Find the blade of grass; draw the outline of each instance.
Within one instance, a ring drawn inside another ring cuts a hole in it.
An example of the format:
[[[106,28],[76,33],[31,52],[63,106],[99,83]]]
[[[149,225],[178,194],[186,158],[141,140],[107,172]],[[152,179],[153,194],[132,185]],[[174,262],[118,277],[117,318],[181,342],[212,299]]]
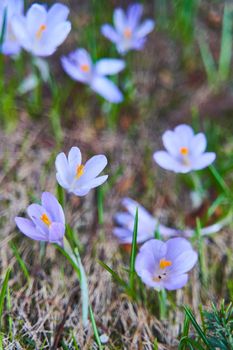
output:
[[[114,271],[106,264],[100,260],[97,260],[98,263],[111,274],[113,278],[117,283],[123,287],[123,288],[128,289],[128,286],[126,282]]]
[[[207,287],[208,279],[208,271],[205,257],[205,253],[203,237],[201,231],[201,225],[200,220],[201,219],[197,218],[196,223],[196,233],[198,248],[198,255],[200,270],[200,277],[202,282],[205,287]]]
[[[101,226],[104,222],[104,213],[103,206],[104,196],[103,189],[102,187],[98,187],[97,190],[97,204],[98,218],[98,222]]]
[[[2,330],[2,316],[4,304],[4,300],[7,295],[8,281],[9,281],[10,271],[11,271],[10,268],[6,271],[5,277],[2,284],[0,295],[0,333]]]
[[[28,282],[29,282],[30,278],[30,275],[28,270],[24,261],[21,257],[19,252],[17,248],[12,241],[10,244],[10,248],[11,248],[14,255],[24,275]]]
[[[226,184],[223,178],[219,173],[216,168],[212,165],[210,165],[209,168],[209,170],[215,181],[219,188],[224,192],[226,196],[231,198],[232,197],[231,192],[229,188]]]
[[[222,32],[221,44],[219,62],[219,73],[220,79],[225,82],[228,78],[230,74],[231,63],[232,53],[232,49],[233,37],[232,33],[233,21],[233,7],[231,3],[227,4],[226,2],[224,9],[223,21]]]
[[[211,347],[208,340],[205,335],[201,328],[197,322],[194,315],[191,310],[188,306],[183,306],[186,314],[189,318],[193,326],[197,332],[199,336],[207,347],[208,350],[211,350]]]
[[[133,235],[132,242],[131,250],[130,263],[129,282],[129,287],[132,292],[134,291],[134,284],[135,268],[135,264],[137,249],[137,242],[138,224],[138,209],[137,207],[136,211],[134,223]]]
[[[201,55],[202,59],[204,65],[208,80],[209,84],[212,85],[216,82],[217,78],[217,70],[215,62],[210,50],[209,46],[203,37],[203,33],[199,33],[198,37],[198,41]]]
[[[98,344],[99,350],[104,350],[104,348],[102,346],[98,331],[95,320],[94,315],[90,304],[89,307],[89,312],[92,325],[93,330],[97,344]]]

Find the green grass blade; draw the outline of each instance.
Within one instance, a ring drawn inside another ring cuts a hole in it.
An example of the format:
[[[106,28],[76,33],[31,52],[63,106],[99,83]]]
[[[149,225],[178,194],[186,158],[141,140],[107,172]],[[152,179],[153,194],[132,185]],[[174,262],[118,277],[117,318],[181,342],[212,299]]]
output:
[[[97,344],[98,344],[99,350],[104,350],[104,348],[102,346],[98,331],[95,320],[93,312],[91,306],[89,306],[89,312],[92,325],[93,330]]]
[[[30,275],[28,270],[24,261],[21,257],[19,252],[17,248],[12,241],[10,244],[10,246],[15,257],[24,275],[28,282],[30,279]]]
[[[129,287],[132,292],[134,289],[134,284],[135,268],[135,264],[137,249],[137,242],[138,224],[138,209],[137,207],[136,211],[134,223],[133,235],[131,251],[130,262],[129,282]]]
[[[226,184],[223,178],[219,173],[216,168],[212,165],[210,165],[209,168],[210,172],[219,188],[224,192],[226,196],[231,198],[232,197],[231,192],[229,188]]]
[[[101,226],[104,222],[104,212],[103,208],[104,196],[103,188],[102,187],[98,187],[100,188],[97,188],[97,204],[98,218],[98,222]]]
[[[184,309],[186,314],[189,318],[193,326],[197,332],[199,336],[207,347],[208,350],[212,350],[211,349],[209,342],[201,328],[197,322],[194,315],[191,310],[188,306],[184,306]]]
[[[232,57],[233,35],[232,29],[233,27],[233,8],[232,4],[228,4],[226,3],[224,8],[223,23],[222,31],[221,46],[220,50],[219,67],[219,73],[220,79],[225,82],[228,78],[230,74],[231,62]]]
[[[2,25],[0,39],[0,52],[1,50],[4,39],[6,30],[7,16],[7,7],[5,7],[3,16],[3,20]]]
[[[217,70],[215,62],[211,52],[209,46],[203,37],[203,33],[200,33],[198,37],[198,41],[201,55],[202,59],[205,69],[209,83],[209,84],[214,85],[212,84],[216,83],[217,75]]]
[[[81,293],[82,303],[82,319],[83,325],[85,328],[88,324],[88,315],[89,297],[88,286],[87,277],[83,266],[81,260],[79,253],[77,248],[75,248],[75,254],[77,259],[77,263],[79,267],[81,277],[80,280]]]
[[[110,273],[115,281],[120,285],[126,289],[128,289],[128,286],[126,282],[114,271],[106,264],[100,260],[97,260],[98,263],[106,270]]]
[[[0,331],[1,333],[2,316],[4,304],[4,300],[7,295],[8,282],[10,274],[10,268],[9,268],[6,273],[1,287],[0,298]]]

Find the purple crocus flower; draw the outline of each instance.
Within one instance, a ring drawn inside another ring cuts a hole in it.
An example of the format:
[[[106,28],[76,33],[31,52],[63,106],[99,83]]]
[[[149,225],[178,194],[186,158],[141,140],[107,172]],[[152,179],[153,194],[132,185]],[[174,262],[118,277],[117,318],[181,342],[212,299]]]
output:
[[[159,223],[158,219],[154,217],[141,205],[137,202],[129,198],[124,198],[121,202],[123,206],[127,211],[123,212],[119,212],[114,216],[114,220],[118,226],[113,228],[113,233],[118,239],[121,244],[131,244],[133,237],[133,232],[136,210],[138,207],[138,224],[137,243],[142,243],[150,239],[154,238],[155,231],[158,231],[162,237],[171,238],[169,237],[179,236],[186,237],[186,238],[194,236],[195,233],[195,229],[186,228],[183,230],[176,229],[174,228],[170,228]],[[230,218],[227,217],[216,223],[201,229],[201,234],[204,236],[213,234],[218,232],[229,222]]]
[[[18,16],[23,14],[24,1],[22,0],[3,0],[0,4],[0,31],[2,31],[4,22],[4,17],[6,14],[5,21],[6,19],[4,31],[5,29],[3,42],[2,44],[1,51],[4,55],[15,55],[19,53],[20,51],[20,45],[12,29],[12,20],[13,16]]]
[[[113,20],[115,28],[108,24],[103,25],[101,29],[102,34],[111,41],[115,44],[117,49],[120,54],[124,54],[131,50],[141,50],[144,46],[146,40],[146,36],[154,29],[154,20],[145,20],[144,22],[140,23],[141,18],[143,10],[143,6],[139,4],[134,4],[129,6],[126,14],[120,7],[114,10]]]
[[[101,59],[94,64],[88,52],[84,49],[78,49],[71,53],[66,57],[62,57],[61,61],[63,68],[68,75],[73,79],[80,82],[88,85],[94,91],[110,102],[114,103],[118,103],[122,101],[123,97],[121,92],[115,84],[110,80],[105,77],[105,75],[112,75],[117,73],[124,69],[125,65],[125,61],[118,59],[111,59],[105,58]]]
[[[206,136],[202,133],[194,134],[193,129],[187,125],[183,124],[176,127],[173,131],[169,130],[164,133],[162,137],[163,143],[167,151],[159,151],[155,152],[153,156],[156,163],[166,170],[170,170],[179,173],[187,173],[193,170],[199,170],[204,168],[208,166],[215,160],[216,156],[215,152],[205,152],[207,144]]]
[[[56,50],[64,41],[68,35],[71,29],[71,23],[67,19],[69,12],[68,7],[60,3],[56,3],[47,11],[45,6],[38,4],[34,4],[30,7],[25,16],[21,15],[14,16],[12,19],[12,26],[13,32],[18,41],[23,48],[36,56],[51,56]]]
[[[99,186],[104,183],[107,179],[109,175],[98,176],[107,165],[107,158],[103,155],[98,155],[94,156],[87,161],[84,166],[82,163],[82,156],[79,147],[72,147],[69,152],[68,159],[63,152],[57,155],[55,163],[56,169],[57,170],[56,177],[59,184],[69,192],[74,194],[78,196],[83,196],[87,194],[90,190]]]
[[[65,232],[65,219],[63,210],[61,206],[57,200],[55,196],[48,192],[43,192],[41,199],[41,205],[37,204],[33,204],[29,205],[27,209],[27,213],[30,219],[28,219],[21,217],[16,217],[15,220],[17,226],[21,232],[30,238],[40,241],[44,241],[52,243],[56,243],[63,246],[63,239]]]
[[[157,290],[165,289],[170,290],[174,290],[182,288],[188,282],[188,276],[187,272],[191,270],[197,261],[197,254],[193,249],[190,243],[185,238],[173,238],[165,242],[155,239],[150,240],[141,247],[136,258],[135,269],[137,273],[145,284]]]

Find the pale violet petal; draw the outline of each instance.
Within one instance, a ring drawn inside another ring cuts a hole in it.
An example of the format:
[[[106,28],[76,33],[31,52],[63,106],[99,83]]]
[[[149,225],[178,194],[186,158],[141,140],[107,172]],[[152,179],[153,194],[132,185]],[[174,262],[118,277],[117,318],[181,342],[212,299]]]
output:
[[[60,3],[54,3],[56,4],[52,5],[48,12],[47,19],[47,24],[48,22],[50,27],[54,26],[58,23],[65,21],[66,21],[67,18],[69,14],[69,8],[66,6]]]
[[[104,155],[97,155],[92,157],[85,163],[84,170],[84,174],[81,176],[80,181],[82,180],[83,183],[85,183],[99,175],[103,170],[106,166],[108,162],[106,156]]]
[[[104,77],[98,77],[98,76],[94,78],[90,86],[92,90],[94,90],[96,92],[108,101],[112,103],[118,103],[122,102],[123,98],[123,96],[121,92],[117,86],[110,80]]]
[[[72,147],[69,152],[68,156],[68,160],[69,166],[71,173],[75,176],[77,169],[78,166],[82,164],[82,157],[80,149],[77,147]]]
[[[119,41],[120,37],[119,35],[111,25],[107,24],[106,24],[101,27],[101,31],[102,35],[103,35],[108,39],[114,43],[117,43]]]
[[[57,243],[63,245],[63,239],[65,232],[65,225],[63,223],[57,222],[55,222],[51,224],[49,228],[49,234],[48,238],[49,242],[53,243]]]
[[[208,166],[213,163],[216,158],[216,154],[212,152],[207,152],[203,154],[202,154],[193,161],[192,168],[193,166],[193,170],[200,170]]]
[[[63,152],[59,154],[58,154],[55,161],[55,166],[60,178],[64,183],[68,183],[68,184],[72,181],[72,177],[71,176],[67,159],[65,154]]]
[[[192,168],[189,164],[189,166],[184,165],[180,162],[179,162],[175,159],[168,153],[165,151],[158,151],[154,153],[153,157],[156,163],[164,169],[173,171],[177,173],[186,173],[192,170]]]
[[[125,63],[123,60],[119,59],[113,59],[103,58],[98,61],[95,66],[95,71],[96,69],[97,74],[102,75],[109,75],[116,74],[123,70],[125,67]]]
[[[127,15],[128,23],[130,27],[130,28],[135,29],[135,28],[138,24],[142,15],[143,10],[143,6],[140,4],[134,4],[130,5],[127,11]]]
[[[68,21],[60,23],[59,23],[51,30],[49,34],[51,38],[50,40],[52,40],[51,42],[54,47],[56,47],[62,44],[67,37],[71,29],[71,23]]]
[[[117,32],[122,33],[124,30],[127,23],[126,18],[124,11],[120,8],[118,8],[114,10],[113,20],[115,27],[117,31]]]
[[[179,139],[182,147],[189,147],[190,143],[191,140],[194,135],[193,129],[188,125],[184,124],[178,125],[180,126],[175,127],[174,131]]]
[[[41,232],[35,228],[35,226],[31,220],[24,218],[20,217],[16,217],[15,220],[16,224],[18,228],[23,234],[32,239],[42,241],[46,241],[46,236]]]
[[[46,210],[49,214],[52,221],[55,222],[59,222],[65,224],[65,218],[64,213],[62,207],[55,196],[48,192],[43,192],[42,194],[41,201],[42,205]]]
[[[164,287],[168,290],[175,290],[179,289],[183,287],[187,284],[188,280],[188,276],[187,274],[184,274],[180,275],[175,275],[170,277],[165,280],[164,281]]]
[[[28,32],[32,34],[33,35],[37,34],[36,33],[39,29],[41,25],[45,25],[46,23],[47,17],[47,13],[45,7],[41,5],[37,4],[33,4],[29,9],[27,12],[26,16],[27,28]]]
[[[146,36],[148,34],[153,31],[154,27],[154,25],[155,25],[153,20],[146,20],[137,28],[139,29],[137,29],[135,34],[137,38],[142,38]]]
[[[181,147],[180,143],[180,139],[178,139],[176,133],[172,131],[168,130],[163,134],[162,138],[164,146],[168,152],[169,153],[175,157],[179,155],[180,147]]]
[[[202,133],[199,133],[192,137],[192,138],[190,142],[190,153],[195,156],[198,156],[205,151],[207,144],[206,136]]]
[[[69,57],[66,57],[64,55],[61,59],[61,63],[64,70],[71,78],[77,81],[79,81],[83,83],[86,83],[87,81],[87,79],[84,74],[80,71],[79,67],[70,60]]]

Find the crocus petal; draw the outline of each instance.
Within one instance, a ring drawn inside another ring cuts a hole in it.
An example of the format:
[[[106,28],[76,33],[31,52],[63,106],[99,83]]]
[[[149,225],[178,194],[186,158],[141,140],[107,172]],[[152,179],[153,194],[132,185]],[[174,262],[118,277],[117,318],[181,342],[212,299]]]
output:
[[[82,157],[80,149],[77,147],[72,147],[69,152],[68,157],[68,161],[71,172],[73,175],[74,176],[76,175],[77,167],[82,164]]]
[[[164,287],[168,290],[174,290],[179,289],[183,287],[187,284],[188,280],[188,275],[186,274],[181,274],[183,275],[172,276],[166,280],[164,282]]]
[[[127,13],[128,21],[130,28],[134,29],[138,24],[142,15],[143,10],[143,6],[140,4],[134,4],[128,7]]]
[[[86,83],[87,81],[87,79],[84,74],[82,74],[79,68],[67,57],[63,56],[61,59],[61,63],[64,70],[71,78],[77,81],[79,81],[83,83]]]
[[[46,239],[45,235],[44,235],[38,230],[36,230],[35,226],[31,220],[20,217],[16,217],[15,220],[17,226],[22,233],[28,237],[35,240],[40,240],[45,241]]]
[[[54,3],[56,4],[52,5],[48,12],[47,19],[47,23],[52,27],[56,25],[58,23],[66,20],[69,14],[69,9],[68,7],[64,5],[59,3]]]
[[[216,154],[212,152],[208,152],[201,155],[194,161],[193,160],[192,168],[195,170],[199,170],[204,168],[208,166],[213,163],[216,157]]]
[[[114,227],[113,230],[113,234],[119,239],[121,243],[131,243],[132,241],[132,233],[131,231],[124,228],[116,227]]]
[[[56,221],[65,224],[65,218],[63,210],[60,204],[56,198],[55,196],[48,192],[43,192],[42,194],[41,201],[42,205],[50,215],[50,217],[54,222]]]
[[[61,245],[63,245],[63,239],[65,232],[65,225],[59,222],[54,222],[50,225],[49,230],[49,242],[53,243],[57,243]]]
[[[131,228],[131,223],[134,221],[133,216],[128,213],[124,212],[121,212],[117,213],[114,217],[114,221],[121,226],[128,227],[129,229],[129,225]]]
[[[16,42],[5,41],[2,45],[1,52],[5,55],[17,55],[20,51],[20,45]]]
[[[27,25],[27,29],[31,31],[33,35],[37,32],[41,25],[46,23],[47,15],[45,7],[41,5],[37,4],[33,4],[29,9],[26,16]]]
[[[74,53],[76,57],[78,62],[81,66],[81,64],[86,64],[90,66],[92,66],[92,60],[90,55],[85,49],[81,48],[79,49],[77,49]]]
[[[161,290],[163,287],[163,282],[155,282],[153,279],[153,274],[151,273],[146,269],[142,269],[140,272],[140,274],[137,272],[143,282],[148,286],[157,290]]]
[[[126,208],[133,217],[135,217],[136,211],[138,207],[138,213],[140,217],[140,219],[146,222],[147,221],[152,220],[150,219],[154,220],[154,219],[146,209],[137,202],[131,199],[132,198],[125,197],[122,201],[122,205]]]
[[[178,237],[176,238],[170,239],[166,242],[167,246],[167,252],[166,256],[169,260],[173,260],[178,256],[184,251],[190,250],[191,252],[193,249],[191,243],[185,239],[180,237]]]
[[[107,180],[108,176],[109,175],[103,175],[105,176],[101,176],[88,181],[82,185],[75,188],[75,186],[74,185],[74,190],[72,190],[73,193],[79,196],[81,196],[85,195],[92,189],[97,187],[101,185]]]
[[[180,126],[175,127],[174,131],[177,135],[180,140],[183,147],[185,147],[189,146],[190,141],[192,138],[194,134],[193,130],[190,126],[185,124],[178,125]]]
[[[171,274],[182,274],[187,272],[193,268],[197,261],[198,257],[197,253],[193,250],[188,250],[183,252],[173,260],[172,259],[172,264],[169,270]],[[169,259],[169,258],[167,255],[166,257]]]
[[[106,38],[115,43],[117,43],[120,37],[119,36],[119,35],[111,25],[106,24],[101,27],[101,32]]]
[[[62,44],[63,42],[67,37],[71,29],[71,23],[68,21],[60,23],[59,23],[51,30],[50,35],[52,39],[52,44],[55,48],[56,47]]]
[[[110,75],[118,73],[121,71],[125,68],[125,63],[123,60],[119,59],[110,59],[104,58],[106,59],[101,59],[96,63],[95,67],[97,74],[102,75]]]
[[[24,17],[22,16],[14,16],[11,21],[12,31],[13,29],[14,34],[19,41],[20,41],[21,45],[24,44],[29,44],[29,39],[27,34],[26,25],[26,21]]]
[[[96,77],[92,82],[90,87],[96,92],[107,100],[112,103],[118,103],[122,102],[123,98],[123,96],[121,92],[118,88],[113,82],[108,79],[104,77]]]
[[[120,8],[116,9],[115,9],[113,17],[113,21],[117,32],[122,33],[124,31],[126,24],[126,19],[124,11]]]
[[[176,172],[186,173],[190,171],[191,170],[191,166],[187,166],[180,163],[175,159],[168,153],[165,151],[158,151],[154,153],[153,157],[156,163],[163,168],[167,170],[170,170]]]
[[[80,184],[81,182],[83,183],[87,182],[92,179],[99,175],[106,166],[107,164],[107,160],[106,156],[102,155],[97,155],[92,157],[86,162],[86,163],[84,167],[84,173],[80,179]]]
[[[153,20],[147,20],[145,21],[140,25],[135,34],[137,38],[142,38],[144,37],[152,31],[153,31],[154,27],[154,25],[155,25]]]
[[[199,133],[192,137],[190,144],[190,150],[193,156],[198,156],[205,151],[207,145],[207,141],[205,135],[203,133]]]
[[[65,154],[62,152],[63,153],[58,154],[55,161],[55,166],[58,173],[59,174],[59,178],[65,183],[69,183],[71,180],[69,172],[68,162]]]
[[[178,156],[179,154],[180,145],[180,141],[177,137],[176,133],[172,131],[168,130],[163,134],[162,138],[164,146],[169,153],[174,156]]]

